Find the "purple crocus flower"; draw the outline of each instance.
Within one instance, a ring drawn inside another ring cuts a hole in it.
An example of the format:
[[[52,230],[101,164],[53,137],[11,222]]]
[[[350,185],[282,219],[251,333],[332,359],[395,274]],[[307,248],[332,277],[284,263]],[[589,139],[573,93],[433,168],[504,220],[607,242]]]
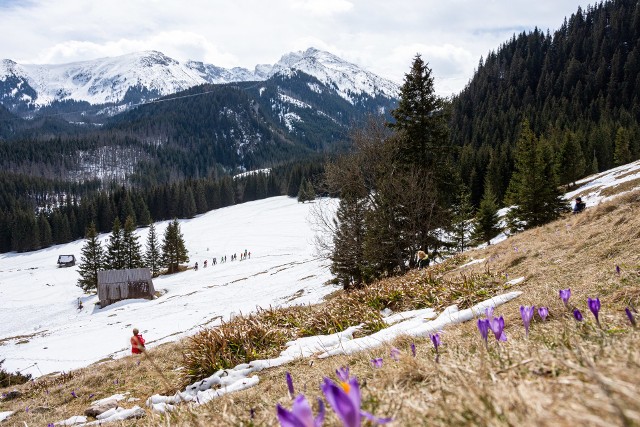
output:
[[[47,427],[55,427],[55,424],[53,423],[49,423],[48,422]]]
[[[583,316],[579,309],[575,308],[573,312],[574,317],[577,321],[581,321],[583,320]]]
[[[520,306],[520,311],[522,319],[524,324],[526,336],[528,338],[529,329],[530,323],[533,318],[535,310],[535,306]]]
[[[390,353],[391,358],[395,361],[398,361],[400,357],[401,352],[398,348],[394,347],[392,347]]]
[[[72,397],[77,398],[77,396],[75,392],[75,391],[74,389],[71,393]]]
[[[305,396],[301,394],[294,399],[291,412],[278,404],[277,407],[277,417],[282,427],[317,427],[322,426],[324,420],[325,410],[324,405],[321,399],[318,399],[319,409],[318,415],[314,419],[311,407]]]
[[[545,321],[547,316],[548,316],[549,312],[547,307],[539,307],[538,309],[538,313],[540,317],[543,321]]]
[[[600,325],[599,318],[599,311],[601,307],[601,304],[599,298],[594,299],[588,298],[588,306],[590,310],[593,314],[596,319],[598,325]]]
[[[376,359],[371,359],[371,364],[372,362],[373,367],[377,368],[381,368],[383,365],[383,358],[374,358]]]
[[[435,348],[436,352],[437,354],[439,345],[440,347],[441,341],[439,333],[435,333],[437,334],[429,334],[429,336]]]
[[[637,324],[633,313],[629,307],[628,306],[625,310],[627,316],[631,324],[635,327]]]
[[[477,324],[479,330],[482,338],[485,342],[485,345],[487,345],[488,334],[490,327],[490,320],[486,319],[478,319]]]
[[[286,372],[286,381],[290,398],[294,399],[294,394],[295,394],[292,377],[290,373],[288,372]]]
[[[366,412],[361,409],[361,398],[359,386],[357,378],[353,377],[345,382],[336,383],[328,378],[325,378],[321,388],[324,395],[329,404],[340,419],[345,427],[360,427],[362,416],[377,424],[384,424],[389,422],[393,419],[387,418],[378,418]]]
[[[336,375],[340,382],[348,382],[350,375],[349,369],[346,365],[336,370]]]
[[[568,307],[568,301],[571,295],[571,290],[569,287],[568,289],[562,290],[559,291],[559,295],[566,307],[567,305]]]
[[[485,315],[488,320],[494,319],[493,318],[494,309],[493,307],[489,307],[485,309]]]
[[[504,328],[504,321],[503,316],[498,317],[500,318],[493,318],[490,322],[490,327],[495,336],[496,340],[502,341],[506,341],[506,337],[503,332]]]
[[[616,274],[619,275],[620,275],[621,271],[620,267],[618,267],[620,266],[616,264],[615,268],[616,270]]]
[[[412,355],[415,359],[416,355],[416,348],[415,343],[412,342],[410,346],[412,354]]]

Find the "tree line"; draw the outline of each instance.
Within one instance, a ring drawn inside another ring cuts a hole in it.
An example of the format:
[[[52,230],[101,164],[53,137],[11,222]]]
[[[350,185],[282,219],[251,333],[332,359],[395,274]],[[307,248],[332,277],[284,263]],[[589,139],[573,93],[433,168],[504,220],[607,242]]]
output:
[[[153,221],[177,218],[190,218],[210,210],[274,196],[287,195],[296,198],[302,185],[307,181],[319,188],[318,182],[323,171],[322,159],[317,159],[280,166],[265,172],[249,173],[238,177],[224,176],[220,178],[193,179],[169,184],[142,188],[113,185],[106,189],[99,189],[99,182],[83,185],[71,185],[35,178],[0,174],[0,180],[4,179],[9,185],[0,187],[0,252],[16,251],[21,252],[30,251],[68,242],[85,236],[86,228],[93,222],[97,232],[110,232],[117,217],[122,225],[130,216],[136,226],[147,226]]]

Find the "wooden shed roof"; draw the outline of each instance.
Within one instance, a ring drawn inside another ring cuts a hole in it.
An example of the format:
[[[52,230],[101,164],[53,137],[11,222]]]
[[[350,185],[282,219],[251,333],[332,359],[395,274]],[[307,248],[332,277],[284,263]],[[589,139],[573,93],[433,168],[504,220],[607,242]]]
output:
[[[98,272],[98,284],[115,284],[132,282],[143,281],[151,281],[151,273],[149,268],[138,268],[136,269],[112,270],[104,270]]]

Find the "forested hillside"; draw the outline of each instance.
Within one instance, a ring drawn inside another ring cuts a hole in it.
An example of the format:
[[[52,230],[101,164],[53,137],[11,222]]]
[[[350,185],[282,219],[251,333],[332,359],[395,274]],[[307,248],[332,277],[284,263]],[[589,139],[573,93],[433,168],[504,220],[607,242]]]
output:
[[[557,170],[561,183],[567,184],[588,173],[604,170],[637,158],[640,154],[640,4],[633,0],[614,0],[587,7],[586,11],[580,9],[562,24],[553,34],[536,29],[532,32],[516,35],[479,62],[477,72],[462,92],[452,100],[451,140],[461,148],[459,155],[461,175],[472,192],[472,199],[477,206],[487,183],[501,201],[505,193],[513,168],[513,151],[523,118],[529,120],[533,131],[553,147],[557,163]]]

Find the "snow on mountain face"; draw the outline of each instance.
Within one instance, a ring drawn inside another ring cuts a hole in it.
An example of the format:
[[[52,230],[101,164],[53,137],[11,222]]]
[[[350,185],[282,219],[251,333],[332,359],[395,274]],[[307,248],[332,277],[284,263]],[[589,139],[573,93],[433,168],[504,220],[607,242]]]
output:
[[[50,65],[21,65],[9,60],[1,60],[0,65],[0,83],[5,82],[0,97],[6,98],[20,89],[15,86],[23,85],[32,88],[31,98],[22,100],[42,106],[55,101],[69,100],[85,101],[91,104],[121,103],[130,89],[134,88],[148,93],[150,97],[158,97],[181,91],[200,84],[211,83],[215,84],[246,81],[261,81],[277,74],[289,75],[295,70],[299,70],[316,78],[324,84],[335,89],[342,97],[352,103],[356,103],[361,96],[395,98],[398,93],[398,86],[394,83],[362,69],[327,52],[311,48],[303,52],[293,52],[285,55],[274,65],[260,64],[252,71],[239,67],[228,69],[195,61],[179,62],[156,51],[139,52],[116,57],[64,64]]]
[[[353,104],[360,95],[367,95],[372,97],[381,96],[388,98],[396,98],[399,93],[399,85],[365,70],[354,64],[345,61],[330,53],[313,48],[310,48],[303,52],[293,52],[285,55],[274,66],[270,74],[287,73],[291,70],[296,69],[313,76],[329,87],[334,87],[343,98]]]
[[[130,87],[143,87],[159,96],[171,94],[205,82],[197,73],[159,52],[151,51],[140,53],[130,54],[114,58],[105,58],[88,61],[56,65],[23,65],[27,72],[29,84],[38,92],[38,104],[43,105],[56,100],[75,100],[86,101],[93,104],[116,103],[122,101]]]

